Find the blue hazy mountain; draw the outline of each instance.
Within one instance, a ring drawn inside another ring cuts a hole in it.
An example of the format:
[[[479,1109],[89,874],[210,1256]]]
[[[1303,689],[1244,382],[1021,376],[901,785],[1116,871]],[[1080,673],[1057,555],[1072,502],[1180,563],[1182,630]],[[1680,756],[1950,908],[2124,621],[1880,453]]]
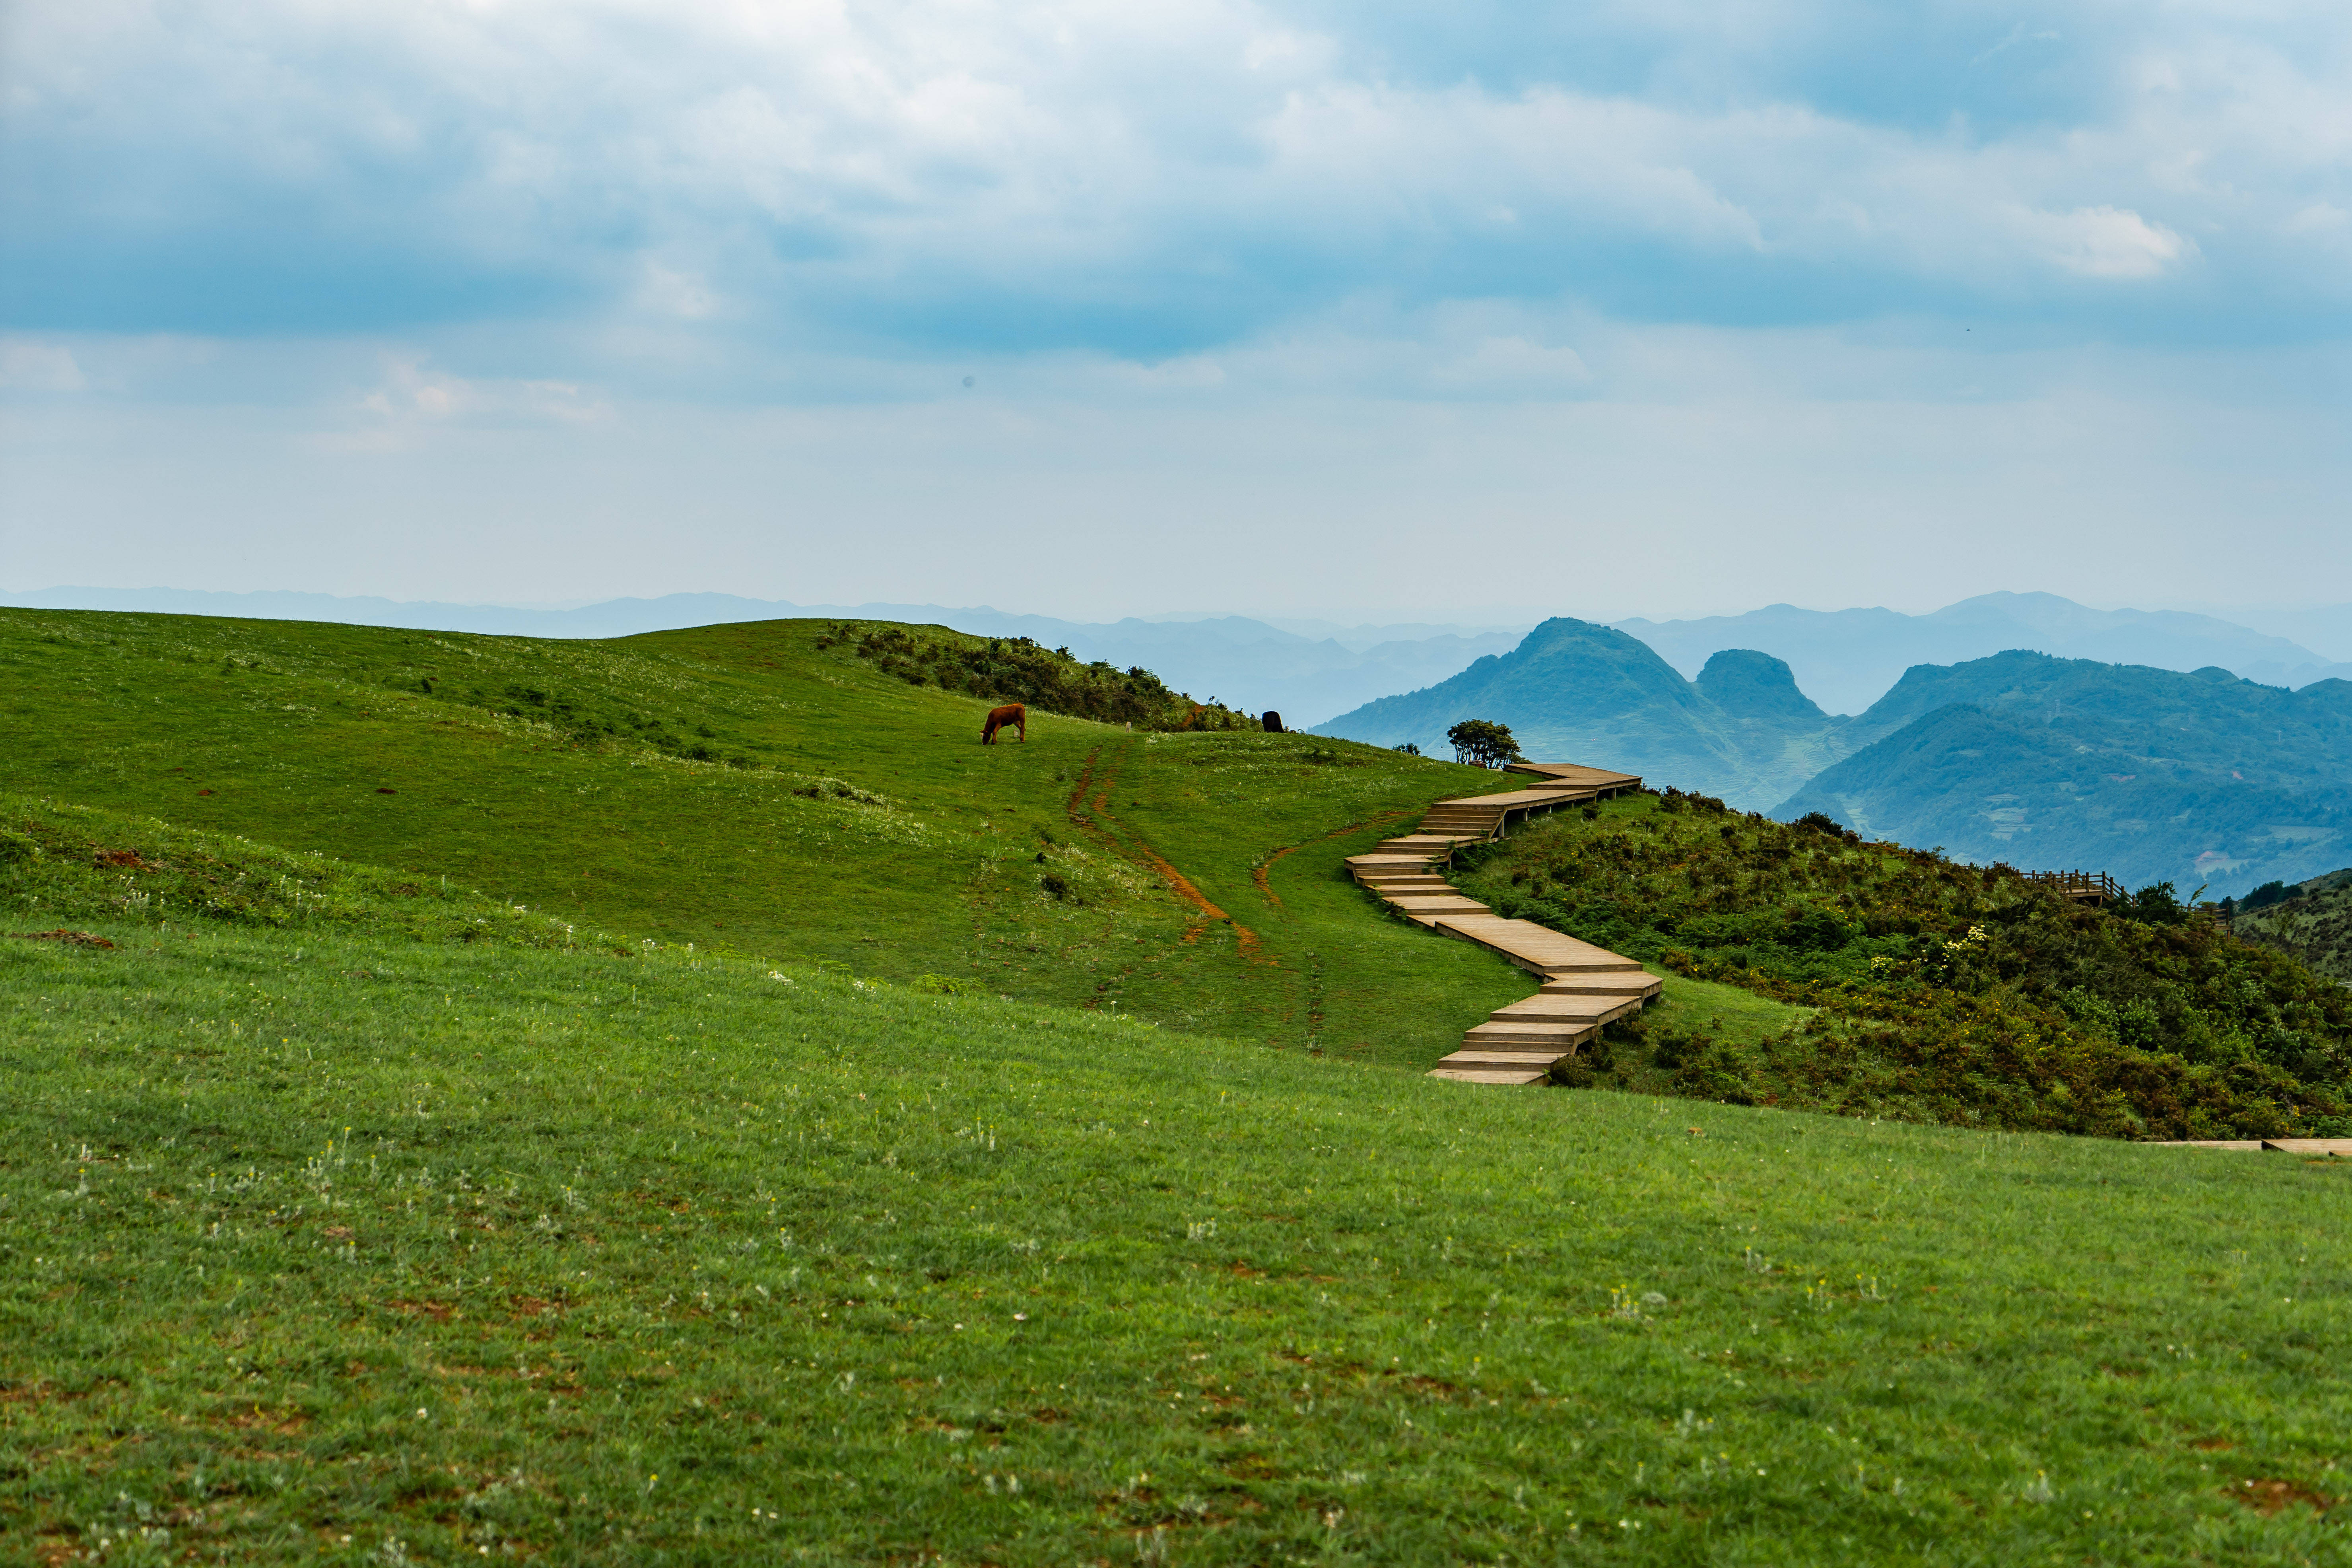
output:
[[[1867,836],[1944,848],[1977,862],[2001,860],[2030,868],[2104,870],[2134,886],[2170,879],[2185,894],[2204,883],[2214,899],[2276,879],[2294,883],[2352,861],[2352,682],[2334,678],[2292,691],[2243,679],[2217,666],[2182,672],[2017,651],[1947,667],[1916,667],[1843,732],[1853,751],[1781,802],[1772,815],[1790,817],[1818,809]]]
[[[1732,647],[1762,650],[1789,663],[1799,687],[1832,712],[1858,713],[1892,689],[1906,670],[1917,664],[1955,665],[2012,648],[2183,672],[2214,665],[2271,685],[2299,687],[2324,679],[2352,676],[2352,665],[2335,664],[2298,643],[2210,616],[2179,612],[2096,611],[2053,595],[1998,593],[1968,599],[1927,615],[1912,616],[1877,607],[1821,612],[1780,604],[1739,616],[1661,622],[1635,619],[1614,624],[1651,646],[1679,671],[1695,676],[1716,652]]]
[[[1528,756],[1580,763],[1643,774],[1653,783],[1715,795],[1746,810],[1767,807],[1852,748],[1843,738],[1850,721],[1831,718],[1800,690],[1783,661],[1755,650],[1724,650],[1708,660],[1696,680],[1686,679],[1644,643],[1620,630],[1567,617],[1544,622],[1508,653],[1479,658],[1464,670],[1429,688],[1373,701],[1314,728],[1319,733],[1391,746],[1409,742],[1433,754],[1446,754],[1445,730],[1463,719],[1478,718],[1507,723]]]

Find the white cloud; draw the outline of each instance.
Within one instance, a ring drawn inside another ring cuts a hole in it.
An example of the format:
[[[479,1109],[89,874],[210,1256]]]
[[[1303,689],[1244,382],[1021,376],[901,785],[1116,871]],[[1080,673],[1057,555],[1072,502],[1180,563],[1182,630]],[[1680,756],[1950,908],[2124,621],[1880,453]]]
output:
[[[2032,28],[2009,19],[1972,81],[2063,47],[2068,100],[1987,126],[1960,108],[1937,121],[1860,110],[1869,59],[1831,60],[1837,40],[1768,6],[1729,19],[1716,6],[1597,17],[1658,58],[1645,80],[1528,79],[1503,34],[1486,68],[1433,81],[1395,68],[1377,15],[1315,25],[1254,0],[1115,6],[1099,0],[911,0],[887,7],[699,0],[530,0],[445,7],[267,0],[186,14],[131,0],[29,0],[9,23],[6,131],[70,175],[75,221],[178,244],[250,221],[291,222],[285,237],[322,248],[320,267],[376,261],[391,243],[448,265],[551,277],[577,296],[688,321],[775,319],[863,333],[950,332],[961,298],[1021,296],[1038,310],[1108,304],[1121,321],[1213,309],[1195,336],[1247,331],[1395,276],[1426,297],[1654,294],[1659,256],[1690,258],[1702,271],[1656,309],[1733,321],[1755,296],[1705,268],[1769,261],[1769,290],[1823,268],[1891,290],[2015,292],[2037,276],[2124,285],[2179,274],[2189,259],[2266,284],[2240,297],[2345,297],[2337,247],[2294,215],[2352,203],[2352,13],[2324,6],[2179,6],[2125,15],[2063,3]],[[1726,49],[1744,49],[1753,80],[1738,91],[1710,86]]]
[[[2063,269],[2086,278],[2124,279],[2154,278],[2196,248],[2190,242],[2161,225],[2149,223],[2137,213],[2111,206],[2082,207],[2067,214],[2031,213],[2019,215],[2019,227],[2038,237],[2046,259]]]
[[[73,352],[66,346],[30,339],[10,338],[0,341],[0,390],[58,393],[81,392],[89,385],[88,380]]]
[[[1438,388],[1520,398],[1537,398],[1577,394],[1589,388],[1595,379],[1582,356],[1572,347],[1547,345],[1522,336],[1488,336],[1480,339],[1465,352],[1434,365],[1430,379]]]
[[[384,363],[380,383],[358,400],[358,407],[370,420],[330,439],[348,439],[373,448],[404,441],[434,426],[467,423],[506,425],[553,422],[573,425],[603,423],[615,416],[607,398],[576,382],[553,379],[467,378],[427,368],[418,357],[394,357]]]

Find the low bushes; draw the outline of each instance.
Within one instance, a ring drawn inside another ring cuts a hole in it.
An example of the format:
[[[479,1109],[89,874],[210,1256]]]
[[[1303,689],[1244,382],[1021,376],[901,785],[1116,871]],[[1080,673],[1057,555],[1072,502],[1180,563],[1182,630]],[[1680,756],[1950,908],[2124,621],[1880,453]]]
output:
[[[1696,1098],[2118,1137],[2255,1137],[2336,1131],[2352,1110],[2352,997],[2293,959],[2236,940],[2223,924],[2157,885],[2107,910],[2073,904],[2004,867],[1974,867],[1893,845],[1867,844],[1832,823],[1781,824],[1729,811],[1706,797],[1670,795],[1614,801],[1589,818],[1564,816],[1481,852],[1464,887],[1504,913],[1537,921],[1694,979],[1722,983],[1819,1011],[1804,1023],[1748,1047],[1706,1039],[1636,1041],[1649,1081]]]

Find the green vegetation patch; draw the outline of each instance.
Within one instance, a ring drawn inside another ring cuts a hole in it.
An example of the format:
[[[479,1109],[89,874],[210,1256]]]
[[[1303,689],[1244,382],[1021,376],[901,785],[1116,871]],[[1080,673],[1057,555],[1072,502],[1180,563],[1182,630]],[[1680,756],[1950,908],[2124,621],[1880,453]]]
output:
[[[1174,691],[1151,671],[1138,666],[1122,671],[1106,661],[1081,662],[1064,649],[1047,650],[1029,637],[983,637],[935,627],[914,628],[892,623],[835,623],[815,642],[817,648],[845,647],[885,673],[916,686],[929,685],[996,703],[1020,703],[1044,711],[1160,731],[1224,731],[1258,728],[1258,722],[1247,714]]]
[[[2256,889],[2239,904],[2224,900],[2225,918],[2233,935],[2286,954],[2340,984],[2352,986],[2352,868],[2332,872],[2291,887],[2274,881]]]
[[[320,935],[337,931],[428,941],[514,943],[550,949],[600,944],[625,956],[633,950],[607,932],[583,932],[572,923],[450,886],[446,878],[414,878],[321,855],[288,852],[233,837],[50,801],[0,794],[0,919],[19,925],[131,921],[152,924],[218,922]]]
[[[372,937],[354,928],[112,921],[91,926],[112,949],[0,941],[0,1535],[29,1561],[741,1563],[1459,1561],[2300,1563],[2339,1559],[2352,1170],[2302,1161],[1866,1122],[1613,1094],[1504,1094],[1052,1008],[934,995],[812,966]]]
[[[2072,904],[2005,868],[1961,866],[1934,853],[1864,842],[1822,818],[1787,826],[1670,791],[1563,815],[1474,856],[1463,889],[1508,914],[1538,921],[1670,970],[1815,1011],[1771,1035],[1652,1022],[1620,1030],[1618,1057],[1659,1072],[1638,1081],[1700,1098],[1889,1117],[2139,1138],[2236,1138],[2342,1134],[2352,1085],[2352,997],[2292,959],[2236,939],[2211,915],[2184,908],[2159,884],[2107,910]]]

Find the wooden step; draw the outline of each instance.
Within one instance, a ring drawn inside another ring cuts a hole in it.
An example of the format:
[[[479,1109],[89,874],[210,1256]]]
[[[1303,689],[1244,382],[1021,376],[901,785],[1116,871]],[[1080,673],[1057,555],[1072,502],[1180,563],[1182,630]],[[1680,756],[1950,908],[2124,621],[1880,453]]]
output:
[[[1561,792],[1552,789],[1532,788],[1475,797],[1460,797],[1437,803],[1432,809],[1447,811],[1473,809],[1498,814],[1534,807],[1555,807],[1567,802]]]
[[[1475,1026],[1464,1034],[1464,1048],[1481,1047],[1504,1049],[1557,1047],[1559,1054],[1566,1054],[1598,1035],[1596,1025],[1566,1021],[1489,1022]]]
[[[1382,895],[1387,901],[1407,913],[1432,916],[1442,914],[1474,913],[1487,910],[1488,906],[1457,893],[1386,892]]]
[[[1433,863],[1433,858],[1424,855],[1366,856],[1349,857],[1345,863],[1353,872],[1376,871],[1399,871],[1413,873],[1427,873]]]
[[[1497,1070],[1548,1070],[1568,1053],[1557,1051],[1518,1051],[1475,1047],[1465,1047],[1442,1059],[1436,1066],[1445,1068]]]
[[[1490,915],[1459,915],[1441,918],[1438,928],[1493,951],[1523,968],[1548,978],[1555,974],[1624,972],[1641,973],[1639,963],[1532,922]]]
[[[1437,1068],[1426,1076],[1466,1084],[1517,1087],[1542,1083],[1549,1076],[1548,1071],[1497,1070]]]
[[[1658,976],[1643,971],[1567,974],[1546,980],[1538,994],[1632,996],[1646,999],[1659,994],[1663,984]]]
[[[1488,1016],[1494,1023],[1542,1022],[1598,1026],[1639,1011],[1643,1005],[1640,998],[1540,994],[1495,1010]]]

